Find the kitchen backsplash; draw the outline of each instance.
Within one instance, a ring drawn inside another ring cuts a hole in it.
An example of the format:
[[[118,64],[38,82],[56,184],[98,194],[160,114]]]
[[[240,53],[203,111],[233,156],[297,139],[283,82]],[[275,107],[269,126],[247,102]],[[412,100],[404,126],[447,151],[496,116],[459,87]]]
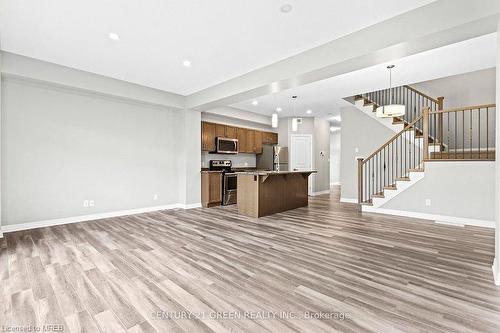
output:
[[[201,168],[209,168],[209,160],[231,160],[233,167],[256,167],[256,154],[248,154],[240,153],[232,155],[230,154],[210,154],[207,152],[202,152],[201,159]]]

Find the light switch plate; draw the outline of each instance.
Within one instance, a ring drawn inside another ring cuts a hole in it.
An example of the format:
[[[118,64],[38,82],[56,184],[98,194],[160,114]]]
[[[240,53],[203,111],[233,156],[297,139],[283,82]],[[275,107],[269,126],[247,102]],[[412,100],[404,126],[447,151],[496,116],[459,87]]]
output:
[[[426,199],[425,202],[426,207],[427,206],[431,206],[431,199]]]

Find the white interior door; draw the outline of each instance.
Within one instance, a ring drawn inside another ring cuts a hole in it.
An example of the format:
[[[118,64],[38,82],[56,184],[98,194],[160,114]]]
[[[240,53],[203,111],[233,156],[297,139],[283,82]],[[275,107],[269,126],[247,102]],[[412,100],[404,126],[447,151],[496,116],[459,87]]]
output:
[[[305,171],[312,170],[312,135],[291,135],[290,152],[290,170]],[[312,191],[312,178],[309,179],[309,193],[313,192]]]

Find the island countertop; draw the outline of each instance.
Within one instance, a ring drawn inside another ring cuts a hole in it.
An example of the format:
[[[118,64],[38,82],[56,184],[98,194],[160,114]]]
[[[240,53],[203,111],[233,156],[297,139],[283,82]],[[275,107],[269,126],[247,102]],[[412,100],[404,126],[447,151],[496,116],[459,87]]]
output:
[[[238,175],[257,175],[261,176],[276,175],[299,174],[306,174],[317,173],[317,171],[315,170],[295,171],[266,171],[258,170],[260,171],[255,170],[257,171],[249,171],[237,172]]]

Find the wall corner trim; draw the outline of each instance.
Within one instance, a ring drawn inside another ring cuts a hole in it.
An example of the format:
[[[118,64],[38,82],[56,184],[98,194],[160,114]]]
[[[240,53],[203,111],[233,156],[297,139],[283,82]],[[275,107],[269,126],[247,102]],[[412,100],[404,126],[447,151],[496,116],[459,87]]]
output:
[[[11,225],[3,225],[0,233],[0,237],[3,232],[12,232],[59,225],[67,224],[90,221],[123,216],[140,214],[150,212],[175,209],[189,209],[201,207],[201,203],[187,204],[176,203],[176,204],[149,207],[126,210],[93,214],[76,216],[63,218],[39,221],[23,223]]]
[[[492,266],[492,270],[494,278],[495,285],[500,286],[500,271],[497,271],[497,258],[495,258]]]

